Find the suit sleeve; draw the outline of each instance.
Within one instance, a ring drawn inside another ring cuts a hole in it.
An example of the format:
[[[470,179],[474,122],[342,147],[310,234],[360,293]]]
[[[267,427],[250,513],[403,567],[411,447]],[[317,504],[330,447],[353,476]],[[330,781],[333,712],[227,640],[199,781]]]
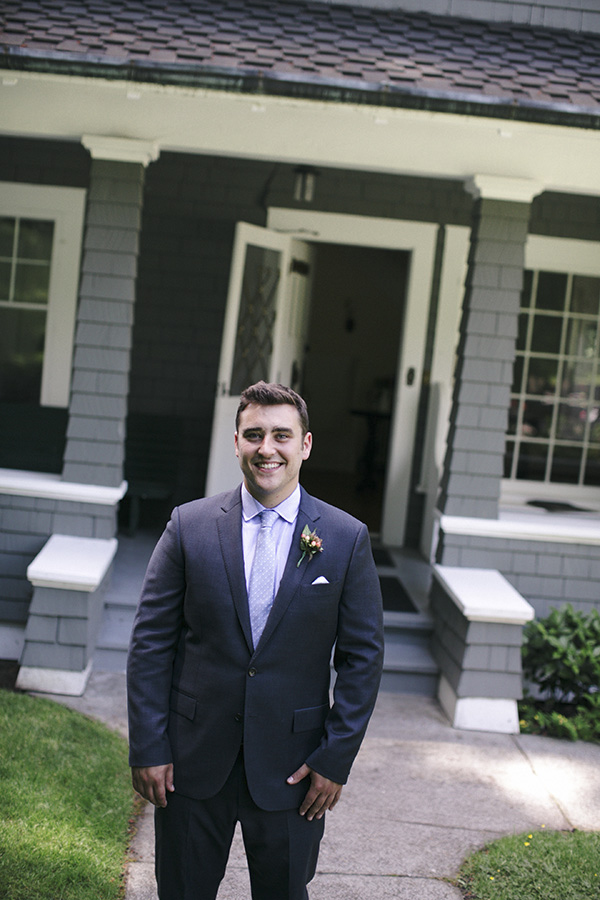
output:
[[[354,544],[339,605],[338,627],[334,658],[334,664],[337,676],[334,688],[334,701],[326,721],[324,737],[319,747],[306,761],[309,766],[320,774],[340,784],[346,783],[350,770],[363,738],[376,701],[383,665],[383,620],[381,590],[366,526],[362,525]]]
[[[182,631],[185,588],[185,570],[179,535],[179,513],[176,509],[153,553],[148,566],[132,631],[128,655],[127,674],[130,762],[130,766],[148,766],[168,764],[173,761],[167,733],[173,662]]]

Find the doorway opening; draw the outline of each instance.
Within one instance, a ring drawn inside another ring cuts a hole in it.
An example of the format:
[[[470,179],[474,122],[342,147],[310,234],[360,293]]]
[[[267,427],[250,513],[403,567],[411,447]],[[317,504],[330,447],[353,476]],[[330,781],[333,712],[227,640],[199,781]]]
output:
[[[308,491],[354,515],[366,523],[372,534],[380,534],[386,481],[391,420],[393,411],[410,257],[410,252],[330,243],[315,243],[311,306],[302,388],[308,404],[314,441],[311,457],[303,466],[302,482]]]

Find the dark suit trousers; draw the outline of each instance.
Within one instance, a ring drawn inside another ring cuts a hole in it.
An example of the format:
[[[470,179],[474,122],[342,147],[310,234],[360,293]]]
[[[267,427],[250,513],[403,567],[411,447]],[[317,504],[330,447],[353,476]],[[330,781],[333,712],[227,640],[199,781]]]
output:
[[[167,808],[157,808],[155,814],[156,850],[156,875],[160,900],[215,900],[220,884],[224,876],[236,822],[240,822],[248,862],[253,900],[308,900],[306,886],[315,874],[320,842],[324,829],[324,818],[310,822],[295,809],[271,812],[260,809],[249,795],[241,753],[223,789],[215,796],[206,800],[195,800],[176,793],[169,795]]]

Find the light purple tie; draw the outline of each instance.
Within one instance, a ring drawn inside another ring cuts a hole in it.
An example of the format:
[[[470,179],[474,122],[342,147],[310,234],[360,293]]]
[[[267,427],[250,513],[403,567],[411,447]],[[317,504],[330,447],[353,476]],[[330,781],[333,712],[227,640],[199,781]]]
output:
[[[261,526],[257,540],[254,558],[250,575],[249,592],[249,609],[253,642],[255,649],[261,636],[274,600],[274,592],[276,568],[276,545],[272,528],[279,515],[274,509],[264,509],[260,514]]]

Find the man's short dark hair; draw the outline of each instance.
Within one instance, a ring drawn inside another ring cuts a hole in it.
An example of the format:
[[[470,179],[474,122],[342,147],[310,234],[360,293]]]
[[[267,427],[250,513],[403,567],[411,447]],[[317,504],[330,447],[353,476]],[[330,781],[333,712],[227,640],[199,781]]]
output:
[[[261,406],[285,404],[293,405],[297,410],[300,418],[303,435],[309,431],[309,420],[307,407],[305,401],[300,395],[290,388],[281,384],[260,381],[248,387],[242,392],[236,415],[236,431],[238,431],[240,414],[249,405],[254,403]]]

